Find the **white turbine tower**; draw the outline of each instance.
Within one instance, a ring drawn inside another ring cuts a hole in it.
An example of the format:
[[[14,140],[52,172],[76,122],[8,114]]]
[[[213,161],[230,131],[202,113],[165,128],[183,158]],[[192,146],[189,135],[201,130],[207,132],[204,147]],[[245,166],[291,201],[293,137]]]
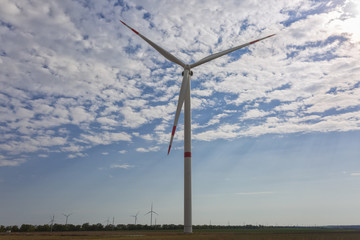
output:
[[[136,215],[132,215],[131,217],[134,217],[135,221],[135,226],[137,223],[137,217],[139,213],[138,211]]]
[[[153,210],[153,202],[151,205],[151,209],[148,213],[144,214],[146,215],[150,213],[151,217],[150,226],[152,226],[152,216],[154,212],[157,216],[159,214],[154,211]]]
[[[252,41],[206,57],[196,62],[189,65],[180,60],[164,49],[154,43],[122,21],[120,20],[123,24],[148,43],[162,55],[170,61],[179,65],[185,69],[182,73],[183,79],[181,85],[177,106],[168,152],[169,155],[180,113],[184,102],[185,102],[184,111],[184,233],[192,233],[192,208],[191,185],[191,113],[190,90],[191,87],[190,82],[190,78],[193,74],[192,69],[200,65],[250,45],[275,35],[274,34]]]

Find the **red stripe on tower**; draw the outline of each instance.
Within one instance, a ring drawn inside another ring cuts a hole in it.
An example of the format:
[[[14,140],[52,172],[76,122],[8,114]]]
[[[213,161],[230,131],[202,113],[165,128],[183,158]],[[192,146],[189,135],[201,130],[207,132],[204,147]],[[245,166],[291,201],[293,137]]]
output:
[[[173,136],[174,136],[176,128],[176,126],[173,126],[172,135]]]
[[[260,40],[257,40],[250,42],[250,44],[253,44],[259,41]]]
[[[191,152],[185,152],[184,155],[185,159],[187,157],[191,157]]]

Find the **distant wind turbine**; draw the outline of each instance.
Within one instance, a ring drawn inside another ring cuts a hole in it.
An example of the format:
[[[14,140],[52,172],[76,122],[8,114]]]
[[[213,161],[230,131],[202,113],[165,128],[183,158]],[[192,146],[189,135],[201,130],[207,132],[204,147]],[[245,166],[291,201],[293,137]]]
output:
[[[129,26],[124,22],[120,20],[123,24],[144,40],[168,60],[181,66],[184,70],[182,73],[183,79],[181,85],[173,127],[168,150],[168,154],[170,153],[171,147],[175,133],[179,117],[183,104],[185,105],[184,108],[184,233],[192,233],[192,208],[191,185],[191,156],[192,158],[191,149],[191,113],[190,90],[191,86],[190,82],[190,78],[193,74],[191,69],[210,61],[260,41],[275,35],[274,34],[249,42],[208,56],[196,62],[189,65],[180,60],[167,51],[162,48]]]
[[[72,213],[68,214],[62,214],[66,217],[66,221],[65,225],[69,224],[68,223],[68,217],[72,215]]]
[[[153,204],[151,204],[151,209],[148,213],[144,214],[146,215],[150,213],[151,217],[150,226],[152,226],[152,216],[154,212],[156,215],[160,215],[154,211],[153,210]]]
[[[137,223],[137,217],[139,213],[138,211],[136,215],[134,215],[130,216],[135,218],[135,226]]]
[[[49,220],[50,226],[51,229],[50,229],[52,233],[54,223],[55,221],[55,215],[52,215],[50,222]]]

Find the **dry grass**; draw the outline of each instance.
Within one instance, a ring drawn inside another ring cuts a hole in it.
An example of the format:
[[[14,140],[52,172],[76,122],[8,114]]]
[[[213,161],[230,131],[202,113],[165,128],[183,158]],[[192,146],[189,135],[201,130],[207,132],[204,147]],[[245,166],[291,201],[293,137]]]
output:
[[[244,231],[222,232],[196,232],[192,234],[185,234],[177,232],[134,232],[130,231],[108,232],[67,232],[45,233],[22,233],[0,234],[0,240],[134,240],[138,239],[143,240],[218,240],[360,240],[360,231],[356,231],[346,230],[342,231],[338,230],[334,230],[320,231],[316,230],[300,231],[283,230],[281,231]]]

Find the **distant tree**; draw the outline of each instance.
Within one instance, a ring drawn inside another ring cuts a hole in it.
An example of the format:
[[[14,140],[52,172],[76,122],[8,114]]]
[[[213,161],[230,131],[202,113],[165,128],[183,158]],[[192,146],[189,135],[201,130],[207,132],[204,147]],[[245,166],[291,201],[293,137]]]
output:
[[[81,229],[81,225],[78,225],[68,224],[66,225],[65,226],[65,231],[80,231]]]
[[[82,223],[81,230],[84,231],[89,231],[90,229],[90,224],[88,223],[84,223],[83,225]]]
[[[21,232],[33,232],[35,231],[35,227],[33,225],[27,224],[22,224],[19,230]]]
[[[19,229],[17,225],[13,225],[15,226],[11,226],[9,230],[12,232],[19,232]]]
[[[115,228],[115,226],[111,224],[106,225],[103,229],[103,230],[108,231],[113,231]]]
[[[115,229],[118,231],[125,230],[127,230],[127,225],[121,224],[117,224],[119,225],[116,225]]]
[[[180,228],[179,225],[171,224],[163,224],[161,228],[165,230],[175,230]]]
[[[65,225],[61,224],[54,224],[53,227],[53,231],[60,232],[61,231],[65,231],[66,229]]]
[[[35,231],[43,232],[47,232],[51,230],[50,226],[47,224],[43,225],[39,225],[35,227]]]
[[[89,223],[86,223],[82,225],[81,230],[84,231],[100,231],[104,230],[104,228],[102,224],[100,223],[90,225]]]
[[[96,223],[98,224],[94,224],[93,227],[93,231],[100,231],[104,230],[104,226],[100,223]]]

